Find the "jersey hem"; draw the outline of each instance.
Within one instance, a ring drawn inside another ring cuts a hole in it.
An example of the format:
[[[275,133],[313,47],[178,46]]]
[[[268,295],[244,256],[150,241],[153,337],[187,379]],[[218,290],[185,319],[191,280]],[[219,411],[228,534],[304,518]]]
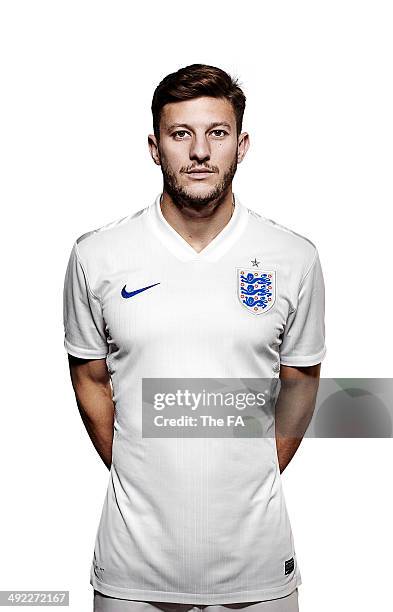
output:
[[[102,582],[93,574],[90,578],[90,583],[94,589],[107,596],[123,599],[127,599],[145,601],[153,601],[171,603],[182,603],[208,605],[262,601],[284,597],[292,593],[296,588],[302,584],[300,573],[295,573],[291,581],[282,586],[268,588],[251,591],[243,591],[221,594],[182,593],[178,592],[158,591],[131,589],[120,587],[115,587]]]
[[[301,367],[305,367],[309,366],[316,365],[322,361],[326,355],[327,350],[325,346],[320,352],[310,356],[300,356],[286,357],[280,358],[280,364],[286,366]]]
[[[70,343],[66,338],[64,341],[64,346],[67,352],[73,356],[83,359],[99,359],[107,357],[108,351],[104,352],[101,350],[88,349],[76,347]]]

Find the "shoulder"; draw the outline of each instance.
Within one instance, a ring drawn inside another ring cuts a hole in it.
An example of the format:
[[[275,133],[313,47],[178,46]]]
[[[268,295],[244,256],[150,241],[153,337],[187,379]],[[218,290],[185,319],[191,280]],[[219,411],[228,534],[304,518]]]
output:
[[[116,219],[98,228],[89,231],[79,236],[75,241],[75,249],[79,257],[83,259],[99,255],[109,251],[126,241],[132,240],[133,235],[138,236],[140,229],[140,223],[147,210],[148,206],[130,215]]]
[[[251,230],[255,234],[256,238],[262,240],[272,246],[285,253],[290,261],[299,263],[303,267],[305,272],[307,268],[312,266],[318,255],[318,251],[316,246],[313,241],[309,238],[271,219],[265,217],[261,214],[248,208]]]

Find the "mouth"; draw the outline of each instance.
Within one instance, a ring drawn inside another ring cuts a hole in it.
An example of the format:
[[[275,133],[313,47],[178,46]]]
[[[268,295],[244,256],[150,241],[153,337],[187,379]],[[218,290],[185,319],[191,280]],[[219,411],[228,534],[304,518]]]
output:
[[[197,170],[190,171],[185,173],[192,178],[199,180],[206,178],[208,178],[212,173],[213,175],[213,171],[208,170],[204,169],[199,169]]]

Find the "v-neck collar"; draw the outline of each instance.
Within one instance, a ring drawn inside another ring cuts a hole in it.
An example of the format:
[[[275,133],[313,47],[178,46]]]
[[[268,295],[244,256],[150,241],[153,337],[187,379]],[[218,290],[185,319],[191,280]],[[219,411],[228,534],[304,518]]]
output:
[[[234,243],[239,237],[245,228],[248,220],[248,211],[246,207],[242,205],[236,195],[233,193],[235,207],[232,215],[229,221],[214,239],[198,253],[168,222],[162,214],[160,203],[162,195],[161,192],[147,209],[147,220],[152,230],[168,250],[169,250],[179,259],[183,261],[217,261]]]

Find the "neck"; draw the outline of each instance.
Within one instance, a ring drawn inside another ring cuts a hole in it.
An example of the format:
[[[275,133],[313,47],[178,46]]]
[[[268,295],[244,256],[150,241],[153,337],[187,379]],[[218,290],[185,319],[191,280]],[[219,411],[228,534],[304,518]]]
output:
[[[164,189],[161,199],[161,210],[164,217],[169,224],[194,248],[196,252],[199,252],[207,246],[222,230],[228,223],[234,211],[234,197],[231,188],[218,199],[199,207],[191,207],[187,205],[179,205]]]

